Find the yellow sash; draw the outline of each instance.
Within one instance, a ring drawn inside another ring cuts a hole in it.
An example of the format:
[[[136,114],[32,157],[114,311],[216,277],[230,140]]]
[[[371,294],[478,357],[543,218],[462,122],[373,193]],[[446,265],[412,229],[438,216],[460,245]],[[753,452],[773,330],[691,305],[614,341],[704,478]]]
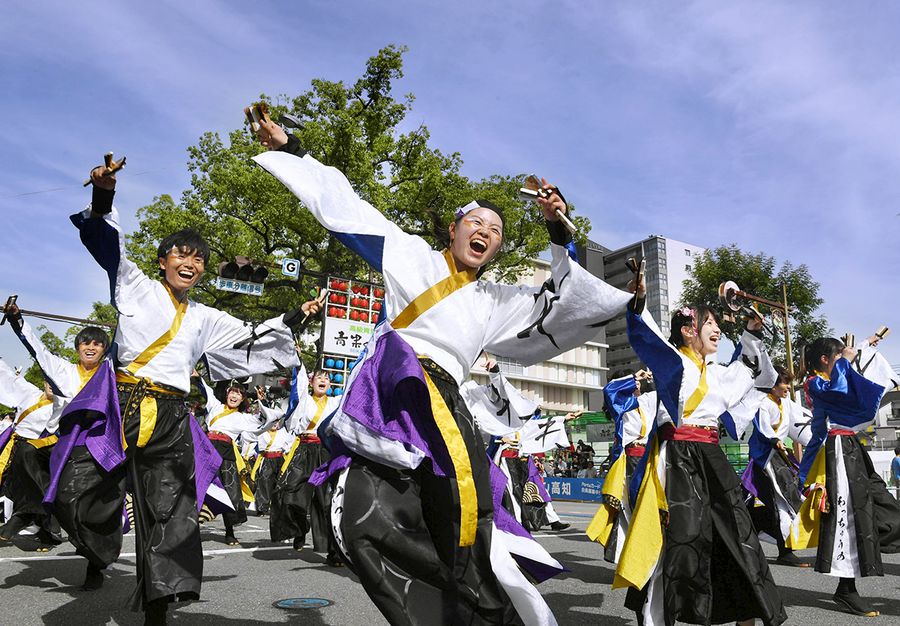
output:
[[[396,330],[406,328],[420,316],[443,299],[476,279],[476,271],[470,270],[461,272],[457,270],[449,250],[444,250],[443,254],[451,274],[420,294],[404,308],[390,324],[391,328]]]
[[[660,514],[668,511],[666,496],[658,475],[658,466],[660,458],[658,437],[654,437],[650,444],[650,451],[639,493],[615,575],[613,589],[629,586],[641,589],[646,585],[660,556],[663,545],[663,530]]]
[[[253,492],[246,479],[246,463],[237,446],[236,440],[232,439],[233,448],[234,452],[237,470],[241,485],[242,497],[245,503],[250,503],[254,501],[254,497]]]
[[[780,399],[775,397],[769,392],[768,397],[779,407],[779,419],[774,428],[775,431],[777,432],[783,422],[784,416],[784,412],[783,405]]]
[[[451,458],[456,476],[460,505],[460,533],[459,546],[473,546],[477,527],[477,498],[470,460],[461,434],[453,417],[427,373],[423,371],[431,399],[432,413]],[[475,270],[459,271],[449,250],[444,250],[443,255],[451,274],[420,294],[403,309],[389,325],[396,330],[407,328],[421,315],[452,293],[476,280]]]
[[[223,417],[237,412],[238,408],[228,408],[226,407],[223,411],[211,420],[207,427],[208,430],[213,430],[213,426],[219,419]]]
[[[684,346],[680,348],[680,352],[686,356],[697,366],[700,371],[700,379],[697,387],[686,402],[683,411],[681,421],[690,416],[696,409],[708,393],[707,374],[707,370],[706,363],[698,357],[698,355],[690,348]]]
[[[818,509],[825,492],[821,489],[811,489],[808,496],[801,506],[800,510],[791,527],[789,535],[785,542],[786,547],[793,550],[800,550],[818,547],[822,512]],[[823,442],[810,469],[804,486],[825,485],[826,477],[826,444]]]
[[[256,479],[257,473],[260,466],[264,457],[263,454],[259,454],[256,459],[254,463],[253,467],[251,471],[251,480],[255,481]],[[275,435],[277,434],[277,430],[276,433],[270,433],[271,435],[270,441],[266,448],[265,447],[265,452],[269,452],[271,448],[275,441]]]
[[[599,508],[585,532],[591,540],[607,546],[616,517],[621,510],[604,501]],[[611,467],[603,483],[602,492],[604,496],[609,496],[621,503],[624,498],[626,467],[626,456],[623,452]]]
[[[3,450],[0,453],[0,483],[2,483],[2,476],[10,460],[15,440],[21,438],[13,432],[11,436]],[[29,415],[35,411],[52,404],[51,400],[42,395],[40,400],[22,412],[14,423],[9,428],[13,429],[17,426]],[[53,442],[35,446],[36,447],[41,447],[55,443],[55,435],[42,440],[40,439],[33,441],[40,442],[53,438]]]
[[[322,396],[321,398],[313,398],[317,405],[317,409],[315,414],[309,425],[307,426],[307,430],[311,430],[321,417],[327,404],[327,396]],[[297,435],[288,453],[285,457],[280,470],[280,475],[285,473],[299,446],[301,441],[301,437]]]
[[[175,315],[173,321],[168,330],[159,337],[130,363],[125,369],[130,374],[136,378],[139,370],[145,366],[174,339],[179,330],[188,307],[188,301],[180,302],[176,299],[168,284],[162,282],[175,308]],[[155,398],[146,396],[141,400],[140,411],[140,426],[137,444],[139,448],[145,447],[155,428],[157,417],[157,404]],[[123,448],[127,447],[123,431]],[[124,382],[128,381],[117,376],[117,380]]]

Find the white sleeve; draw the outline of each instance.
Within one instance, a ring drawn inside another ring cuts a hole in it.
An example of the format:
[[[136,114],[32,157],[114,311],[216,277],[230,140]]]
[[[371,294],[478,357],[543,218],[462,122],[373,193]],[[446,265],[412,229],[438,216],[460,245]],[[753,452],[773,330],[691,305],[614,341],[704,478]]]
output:
[[[770,440],[778,437],[773,428],[773,422],[777,421],[781,416],[777,406],[772,401],[763,401],[760,406],[758,413],[758,419],[757,423],[758,429],[762,436]],[[787,412],[787,407],[784,407],[785,412]]]
[[[551,243],[551,277],[540,287],[513,286],[487,283],[486,287],[492,298],[492,308],[485,335],[484,348],[488,353],[517,359],[528,365],[545,360],[580,345],[596,336],[599,327],[609,320],[623,313],[632,295],[611,286],[588,272],[569,257],[566,248]]]
[[[393,259],[401,261],[423,254],[433,254],[431,247],[423,238],[406,233],[383,215],[380,211],[358,196],[343,173],[336,168],[324,165],[309,155],[299,157],[285,152],[271,151],[252,157],[255,161],[284,184],[323,227],[375,269],[381,272],[384,265]]]
[[[12,408],[17,408],[20,412],[36,402],[41,394],[41,390],[25,380],[23,376],[17,376],[14,370],[4,361],[0,358],[0,403],[4,404]]]
[[[77,387],[72,389],[73,378],[77,380],[76,365],[52,353],[48,350],[29,324],[23,319],[21,331],[17,335],[41,369],[45,377],[54,389],[54,392],[71,398],[78,392]]]
[[[200,342],[211,379],[215,381],[246,377],[255,374],[291,368],[300,363],[295,351],[292,331],[283,321],[281,315],[255,326],[244,322],[222,311],[208,307],[203,307],[206,318],[202,328]]]
[[[206,399],[206,403],[205,406],[208,416],[221,412],[224,406],[215,396],[214,391],[201,376],[200,378],[200,383]]]
[[[152,286],[152,282],[127,256],[124,237],[120,227],[118,210],[113,206],[111,212],[101,217],[92,217],[90,204],[83,212],[74,215],[70,218],[80,232],[82,242],[97,262],[107,273],[110,284],[110,301],[117,310],[126,310],[129,301],[141,298]]]
[[[875,347],[866,346],[859,349],[857,357],[853,364],[855,369],[866,378],[871,381],[882,386],[887,390],[892,390],[900,384],[900,376],[895,372],[886,359]]]

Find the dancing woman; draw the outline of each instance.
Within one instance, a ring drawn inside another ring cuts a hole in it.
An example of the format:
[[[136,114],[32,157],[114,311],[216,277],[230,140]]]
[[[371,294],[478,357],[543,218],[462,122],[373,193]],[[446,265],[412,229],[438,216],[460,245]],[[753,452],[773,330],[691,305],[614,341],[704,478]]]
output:
[[[718,444],[719,416],[738,405],[753,386],[770,387],[775,374],[758,334],[762,321],[751,318],[733,360],[727,367],[710,361],[717,352],[721,333],[714,313],[706,307],[684,307],[673,314],[670,337],[666,340],[644,308],[644,285],[639,285],[627,315],[629,341],[638,356],[652,370],[660,403],[646,453],[632,480],[632,500],[635,506],[616,572],[615,586],[630,586],[626,602],[645,626],[681,623],[714,624],[739,621],[750,624],[758,617],[768,626],[785,622],[786,614],[743,500],[740,481]]]
[[[504,285],[478,279],[478,274],[502,247],[504,224],[501,209],[480,199],[462,207],[449,227],[450,247],[439,253],[420,237],[409,235],[356,194],[343,174],[308,155],[274,123],[263,123],[259,138],[273,151],[254,157],[258,163],[284,183],[327,230],[384,275],[386,322],[377,327],[351,377],[339,410],[318,431],[331,438],[331,470],[336,480],[331,519],[338,543],[372,600],[392,624],[556,623],[545,602],[516,566],[493,527],[493,509],[488,458],[458,388],[482,350],[533,364],[588,341],[599,323],[621,313],[630,296],[593,277],[569,258],[566,245],[571,240],[557,215],[568,207],[548,184],[549,198],[539,200],[551,238],[551,278],[540,288]]]
[[[816,571],[840,578],[833,600],[851,613],[872,617],[880,613],[858,595],[856,578],[883,575],[881,553],[900,552],[900,504],[888,492],[884,482],[875,470],[868,454],[862,447],[855,435],[869,426],[876,416],[885,387],[859,374],[851,365],[857,355],[856,350],[833,338],[819,338],[804,351],[808,377],[805,387],[813,408],[812,435],[800,466],[800,479],[808,494],[787,545],[795,549],[818,547],[815,565]]]

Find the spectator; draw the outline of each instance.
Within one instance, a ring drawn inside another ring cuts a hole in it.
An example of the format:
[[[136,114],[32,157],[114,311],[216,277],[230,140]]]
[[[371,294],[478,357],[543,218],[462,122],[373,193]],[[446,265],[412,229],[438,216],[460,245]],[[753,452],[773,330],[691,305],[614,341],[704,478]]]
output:
[[[891,466],[891,482],[894,487],[900,487],[900,447],[895,447],[894,451],[896,456],[892,459]]]

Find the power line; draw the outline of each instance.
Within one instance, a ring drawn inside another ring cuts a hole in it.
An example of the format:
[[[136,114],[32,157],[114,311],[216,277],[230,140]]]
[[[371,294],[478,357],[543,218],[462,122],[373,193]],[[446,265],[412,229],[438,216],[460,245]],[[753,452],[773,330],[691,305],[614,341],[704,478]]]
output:
[[[0,196],[0,199],[11,199],[60,191],[80,188],[82,186],[80,185],[74,185],[27,192],[3,196]],[[165,171],[173,168],[173,166],[168,166],[166,167],[158,168],[132,173],[129,172],[129,176],[134,177],[156,172]]]

